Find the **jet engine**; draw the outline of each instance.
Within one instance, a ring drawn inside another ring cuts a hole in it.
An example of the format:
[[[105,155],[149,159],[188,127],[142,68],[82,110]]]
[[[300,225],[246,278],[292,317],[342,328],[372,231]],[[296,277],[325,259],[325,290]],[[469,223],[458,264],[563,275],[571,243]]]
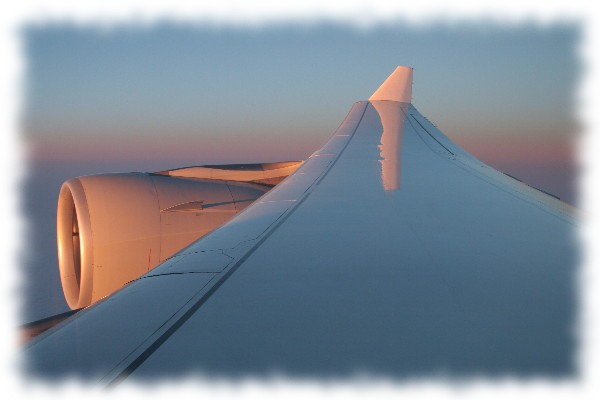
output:
[[[57,236],[59,267],[62,285],[67,304],[73,309],[85,307],[112,293],[127,283],[144,274],[189,244],[223,224],[245,208],[296,169],[302,162],[255,164],[247,166],[224,166],[194,167],[155,173],[120,173],[85,176],[67,180],[60,189],[57,212]]]

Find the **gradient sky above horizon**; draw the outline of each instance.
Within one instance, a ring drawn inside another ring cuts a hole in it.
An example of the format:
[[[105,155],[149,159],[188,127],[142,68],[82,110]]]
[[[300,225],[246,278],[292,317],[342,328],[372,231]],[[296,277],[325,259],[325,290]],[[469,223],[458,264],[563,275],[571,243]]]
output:
[[[108,173],[121,167],[140,172],[203,164],[305,159],[331,135],[355,101],[367,99],[397,65],[414,66],[413,103],[446,134],[482,160],[525,181],[574,202],[575,141],[577,130],[574,99],[579,70],[577,47],[581,35],[578,26],[565,24],[552,26],[475,24],[412,27],[400,22],[364,29],[335,24],[281,25],[259,28],[223,27],[169,23],[146,27],[125,26],[108,29],[67,25],[31,26],[23,30],[27,68],[23,131],[31,159],[56,163],[94,163]]]

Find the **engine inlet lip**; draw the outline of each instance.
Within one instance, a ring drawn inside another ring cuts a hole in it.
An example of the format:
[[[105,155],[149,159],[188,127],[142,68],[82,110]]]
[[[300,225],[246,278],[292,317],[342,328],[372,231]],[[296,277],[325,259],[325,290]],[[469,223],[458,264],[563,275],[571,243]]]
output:
[[[81,308],[90,305],[92,284],[92,261],[91,230],[88,208],[84,189],[79,179],[75,178],[64,183],[60,190],[57,209],[57,242],[59,266],[61,282],[66,301],[71,309]]]

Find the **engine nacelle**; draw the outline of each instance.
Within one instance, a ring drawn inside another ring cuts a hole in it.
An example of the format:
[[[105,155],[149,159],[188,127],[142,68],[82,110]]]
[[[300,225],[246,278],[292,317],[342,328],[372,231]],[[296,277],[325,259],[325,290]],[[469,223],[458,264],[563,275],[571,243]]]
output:
[[[223,224],[271,188],[267,186],[253,183],[179,177],[166,174],[134,173],[118,173],[86,176],[72,179],[62,185],[58,201],[57,218],[58,257],[62,286],[68,305],[73,309],[85,307],[112,293],[128,282],[137,278],[197,239]]]

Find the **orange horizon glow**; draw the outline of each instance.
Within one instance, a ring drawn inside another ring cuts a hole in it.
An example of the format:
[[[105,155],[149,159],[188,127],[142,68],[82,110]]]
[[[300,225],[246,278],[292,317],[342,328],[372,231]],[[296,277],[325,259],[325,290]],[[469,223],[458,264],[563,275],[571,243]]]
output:
[[[293,161],[305,159],[322,144],[323,138],[305,137],[287,138],[279,140],[262,141],[258,142],[250,137],[233,141],[228,138],[180,138],[175,141],[168,137],[148,137],[141,140],[106,137],[73,137],[66,136],[59,138],[38,138],[24,142],[29,160],[56,162],[136,162],[177,160],[184,164],[193,165],[218,162],[232,163],[240,162]]]
[[[480,135],[478,136],[468,136],[454,137],[453,140],[460,146],[484,162],[505,164],[510,163],[521,165],[542,165],[577,164],[577,143],[574,137],[556,136],[535,137],[529,136],[505,135]]]

